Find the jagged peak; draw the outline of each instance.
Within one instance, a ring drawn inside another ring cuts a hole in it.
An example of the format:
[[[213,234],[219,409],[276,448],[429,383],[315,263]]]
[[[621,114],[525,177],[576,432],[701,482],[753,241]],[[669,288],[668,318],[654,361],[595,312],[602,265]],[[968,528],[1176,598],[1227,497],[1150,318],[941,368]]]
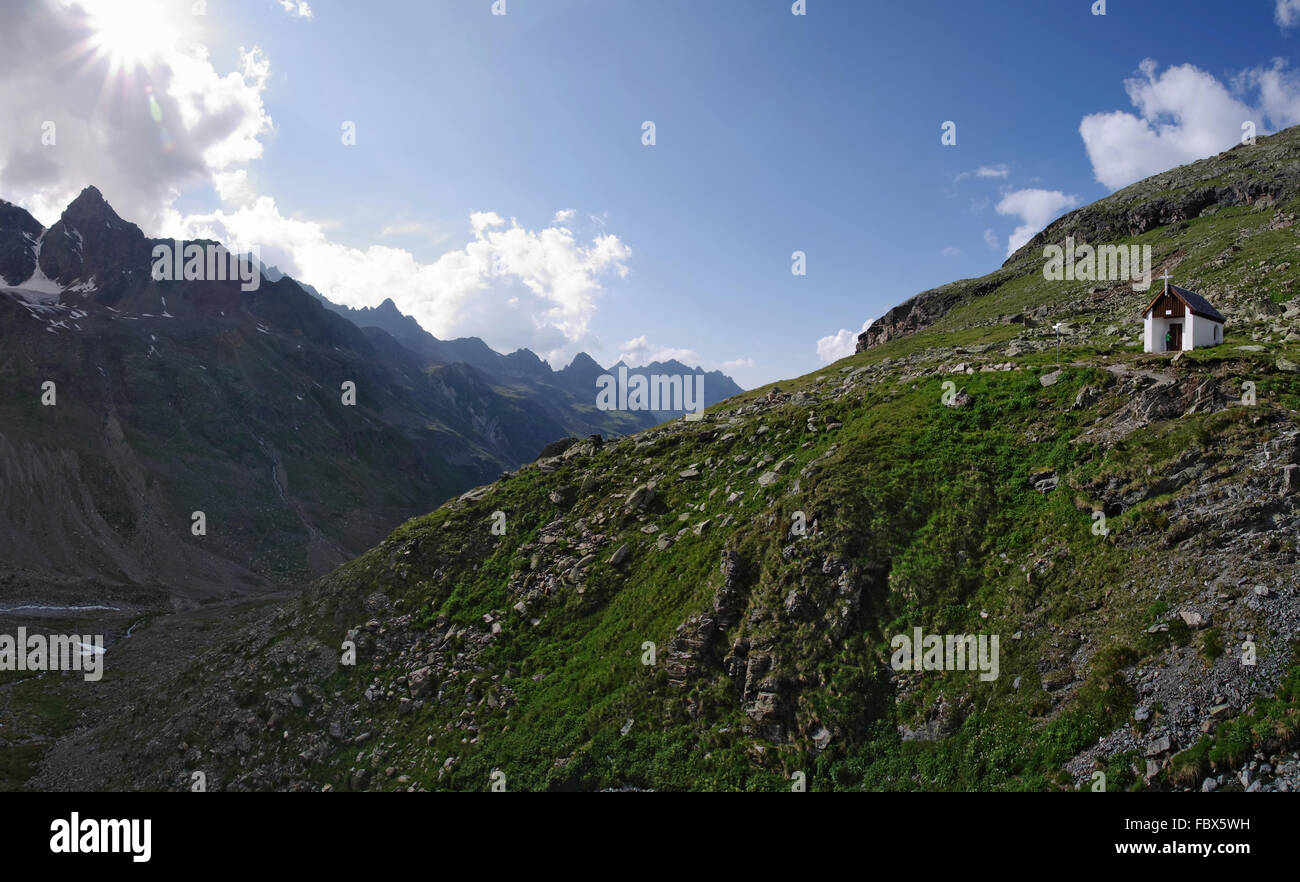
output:
[[[65,209],[60,219],[66,225],[75,227],[78,222],[93,221],[102,221],[111,225],[120,225],[125,223],[105,199],[100,190],[91,184],[84,188],[81,192]]]
[[[585,370],[593,367],[602,371],[603,369],[600,364],[585,351],[576,354],[568,366],[563,370],[568,371]]]
[[[0,228],[16,228],[21,231],[29,234],[34,238],[38,237],[45,229],[43,225],[24,208],[6,200],[0,199]]]

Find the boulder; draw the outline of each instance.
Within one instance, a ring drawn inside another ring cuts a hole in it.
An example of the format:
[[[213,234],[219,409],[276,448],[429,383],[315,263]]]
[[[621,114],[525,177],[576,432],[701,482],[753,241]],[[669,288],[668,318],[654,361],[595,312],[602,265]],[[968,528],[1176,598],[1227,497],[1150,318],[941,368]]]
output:
[[[630,546],[627,544],[623,544],[614,552],[608,560],[609,564],[616,567],[621,565],[630,555]]]
[[[625,507],[630,510],[633,509],[643,509],[650,505],[654,500],[656,495],[656,482],[650,481],[637,487],[628,498]]]
[[[575,437],[568,437],[548,443],[537,456],[534,461],[559,456],[569,449],[573,445],[579,442],[579,439]]]

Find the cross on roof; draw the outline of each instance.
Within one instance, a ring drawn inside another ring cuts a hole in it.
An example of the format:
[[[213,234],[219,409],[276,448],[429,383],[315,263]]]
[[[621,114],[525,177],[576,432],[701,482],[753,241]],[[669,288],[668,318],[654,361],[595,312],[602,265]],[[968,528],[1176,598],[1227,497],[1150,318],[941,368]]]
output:
[[[1170,275],[1167,269],[1161,278],[1165,281],[1165,289],[1167,293],[1169,285]]]

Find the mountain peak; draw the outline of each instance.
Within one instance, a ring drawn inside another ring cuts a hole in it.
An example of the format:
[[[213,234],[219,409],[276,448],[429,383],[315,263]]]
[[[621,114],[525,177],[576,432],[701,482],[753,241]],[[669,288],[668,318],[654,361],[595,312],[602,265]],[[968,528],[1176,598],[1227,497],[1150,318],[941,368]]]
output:
[[[593,368],[603,371],[603,369],[590,355],[585,352],[579,352],[564,370],[567,371],[589,370]]]
[[[19,206],[0,198],[0,231],[15,230],[28,233],[34,238],[39,235],[44,228],[28,211]]]
[[[123,220],[109,205],[96,187],[88,186],[66,207],[57,223],[47,231],[42,243],[39,260],[40,269],[51,280],[64,287],[80,281],[97,280],[96,287],[101,288],[109,284],[110,277],[129,275],[133,267],[148,266],[150,250],[143,234],[137,226]]]
[[[114,226],[122,223],[121,219],[112,208],[97,188],[92,185],[86,187],[67,207],[60,218],[74,228],[78,222],[96,222]]]

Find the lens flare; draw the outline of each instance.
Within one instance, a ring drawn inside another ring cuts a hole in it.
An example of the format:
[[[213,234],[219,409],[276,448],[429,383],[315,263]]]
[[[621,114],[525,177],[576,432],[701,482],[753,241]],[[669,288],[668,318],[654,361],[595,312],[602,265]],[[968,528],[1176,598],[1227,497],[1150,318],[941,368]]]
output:
[[[130,70],[168,52],[176,45],[177,33],[168,20],[166,8],[154,0],[114,0],[114,2],[87,3],[88,23],[91,30],[90,47],[96,56],[106,59],[114,70]]]

